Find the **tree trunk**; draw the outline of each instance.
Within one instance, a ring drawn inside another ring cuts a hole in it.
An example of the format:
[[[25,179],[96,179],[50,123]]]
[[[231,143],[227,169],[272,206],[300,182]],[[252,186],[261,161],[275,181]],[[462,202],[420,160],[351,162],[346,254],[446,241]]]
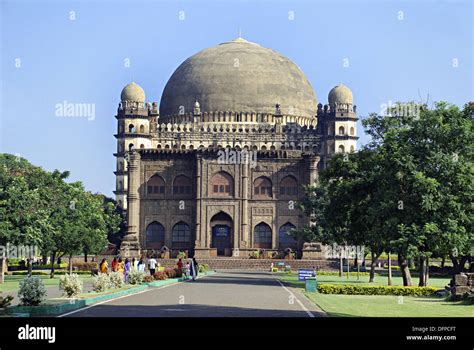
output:
[[[408,263],[406,257],[401,254],[398,254],[398,261],[401,273],[402,273],[403,283],[404,286],[412,286],[412,281],[410,271],[408,267]]]
[[[71,275],[73,270],[72,261],[72,254],[70,254],[69,257],[69,274]]]
[[[88,262],[88,253],[86,252],[84,252],[84,262]]]
[[[427,261],[426,257],[422,256],[420,256],[419,259],[419,286],[426,286],[426,265]]]
[[[31,256],[27,258],[27,263],[28,277],[31,277],[32,275],[32,260]]]
[[[2,258],[0,258],[0,284],[3,284],[4,282],[4,268],[6,264],[5,258],[2,255]]]
[[[442,257],[441,264],[441,269],[444,269],[445,265],[445,257]]]
[[[387,282],[389,286],[392,285],[392,267],[391,256],[391,252],[388,252],[388,280]]]
[[[372,252],[371,255],[370,275],[369,279],[369,283],[373,283],[374,281],[375,269],[378,259],[379,255],[377,255]]]
[[[50,278],[54,278],[54,274],[55,270],[54,269],[56,256],[56,252],[53,252],[51,258],[51,263]]]
[[[343,263],[342,252],[340,252],[340,257],[339,272],[339,277],[341,277],[342,279],[343,273]]]

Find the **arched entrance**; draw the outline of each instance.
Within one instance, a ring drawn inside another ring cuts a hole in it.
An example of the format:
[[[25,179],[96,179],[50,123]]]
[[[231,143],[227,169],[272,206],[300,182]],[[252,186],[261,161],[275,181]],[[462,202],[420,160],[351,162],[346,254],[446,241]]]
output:
[[[217,256],[232,256],[233,227],[233,221],[231,217],[227,214],[223,212],[220,212],[211,218],[210,224],[211,228],[211,248],[217,248]]]

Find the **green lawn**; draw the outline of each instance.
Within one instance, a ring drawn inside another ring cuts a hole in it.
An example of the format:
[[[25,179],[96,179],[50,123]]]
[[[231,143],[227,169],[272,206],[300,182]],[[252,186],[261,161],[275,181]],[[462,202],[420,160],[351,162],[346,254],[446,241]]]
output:
[[[5,282],[2,284],[0,284],[0,292],[4,292],[4,294],[10,292],[16,292],[19,288],[19,282],[25,278],[25,276],[5,276]],[[51,286],[59,286],[59,280],[61,276],[57,276],[52,279],[48,276],[36,276],[42,279],[46,287]],[[80,276],[81,280],[84,282],[91,280],[91,276]]]
[[[331,316],[342,317],[474,317],[474,305],[467,305],[462,302],[450,302],[438,297],[411,297],[387,296],[343,295],[308,293],[305,292],[306,296]],[[379,276],[375,276],[375,283],[367,283],[369,276],[361,276],[359,281],[356,276],[345,277],[331,276],[325,276],[321,275],[317,277],[318,283],[364,285],[387,285],[387,277]],[[280,279],[291,286],[299,288],[304,288],[304,282],[298,282],[296,273],[290,274],[280,274]],[[430,285],[437,287],[442,288],[449,283],[449,278],[430,278]],[[402,285],[402,277],[392,277],[393,285]],[[414,285],[419,281],[413,279]]]
[[[474,305],[466,305],[461,302],[450,302],[446,301],[442,298],[430,297],[414,297],[382,296],[346,295],[323,294],[317,293],[305,293],[308,297],[312,301],[331,316],[342,317],[474,317]]]

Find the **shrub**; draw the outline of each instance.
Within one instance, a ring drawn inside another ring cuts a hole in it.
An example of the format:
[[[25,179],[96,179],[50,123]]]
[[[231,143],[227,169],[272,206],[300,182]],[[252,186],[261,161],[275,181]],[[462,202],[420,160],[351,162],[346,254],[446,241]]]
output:
[[[33,268],[36,269],[51,269],[51,263],[47,264],[42,264],[34,265]],[[67,263],[63,263],[57,264],[58,263],[54,264],[54,266],[55,268],[64,269],[68,267],[68,265]]]
[[[339,276],[339,272],[337,271],[319,271],[319,270],[315,272],[317,275],[338,276]],[[368,276],[371,274],[368,272],[359,272],[359,276]],[[357,276],[357,272],[355,271],[351,271],[350,273],[349,271],[349,276]],[[347,272],[343,272],[343,276],[347,276]],[[374,273],[374,276],[380,275],[378,273]]]
[[[249,258],[252,259],[258,259],[260,255],[258,250],[256,251],[252,251],[254,252],[249,253]]]
[[[357,295],[384,295],[407,296],[432,296],[437,290],[437,288],[429,286],[424,287],[412,286],[414,287],[398,286],[364,286],[352,285],[320,284],[317,289],[319,293],[326,294],[334,294]]]
[[[14,271],[10,273],[13,275],[25,276],[28,275],[28,271]],[[45,276],[49,275],[49,272],[41,271],[32,271],[32,275],[37,275],[35,276],[41,275]]]
[[[199,264],[199,273],[203,273],[210,270],[210,268],[208,264]]]
[[[110,288],[111,286],[110,279],[108,275],[104,273],[99,273],[99,274],[93,277],[93,288],[94,292],[99,292],[97,293],[103,292]]]
[[[143,281],[146,283],[153,282],[154,280],[154,276],[149,275],[145,275]]]
[[[186,259],[186,253],[182,251],[181,251],[177,254],[177,258]]]
[[[138,285],[143,283],[145,275],[145,274],[146,273],[135,270],[131,270],[129,273],[128,278],[128,283],[134,285]]]
[[[0,296],[0,308],[8,308],[10,306],[11,302],[14,298],[13,296],[9,295],[5,296],[7,297]]]
[[[154,274],[154,279],[157,280],[164,280],[168,279],[168,275],[163,271],[159,271]]]
[[[83,282],[82,282],[77,274],[67,274],[65,275],[64,275],[60,278],[59,289],[64,291],[63,295],[67,296],[69,298],[74,297],[78,295],[82,292],[83,286]]]
[[[123,273],[119,272],[113,272],[108,275],[109,277],[109,279],[110,287],[118,289],[118,288],[122,288],[124,284],[124,277]]]
[[[181,278],[183,275],[183,271],[176,268],[174,269],[175,271],[175,277],[177,278]]]
[[[176,278],[177,274],[177,270],[168,268],[163,272],[167,275],[167,278]]]
[[[98,269],[98,263],[96,262],[77,262],[79,263],[74,263],[73,266],[74,269],[80,271],[90,271],[96,269]]]
[[[20,282],[18,294],[19,299],[22,305],[29,306],[36,306],[42,303],[46,296],[47,292],[41,277],[31,277],[27,277]]]

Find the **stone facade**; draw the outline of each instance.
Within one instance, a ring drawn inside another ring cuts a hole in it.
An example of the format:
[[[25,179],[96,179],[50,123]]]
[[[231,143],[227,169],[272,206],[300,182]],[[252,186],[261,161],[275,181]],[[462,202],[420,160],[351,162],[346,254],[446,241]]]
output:
[[[356,148],[356,108],[352,103],[352,93],[345,87],[338,86],[331,90],[331,105],[318,104],[314,115],[307,114],[312,108],[302,108],[307,96],[315,96],[312,91],[305,91],[305,100],[286,96],[284,100],[301,104],[298,108],[283,108],[276,102],[273,107],[274,113],[268,113],[268,105],[262,113],[258,112],[259,100],[234,102],[226,93],[226,100],[233,101],[226,112],[209,110],[196,100],[192,111],[174,114],[160,115],[157,103],[145,103],[145,92],[133,82],[124,88],[117,114],[117,145],[116,198],[118,203],[127,213],[128,229],[122,247],[126,255],[137,255],[141,250],[152,251],[168,250],[173,257],[179,250],[201,258],[220,256],[246,257],[258,250],[270,257],[282,257],[298,250],[300,256],[303,242],[294,241],[288,234],[289,229],[305,227],[310,221],[298,208],[297,202],[304,197],[303,187],[317,182],[318,170],[324,167],[329,157],[336,152],[354,152]],[[206,87],[196,88],[196,94],[211,105],[215,103],[215,92],[206,81]],[[177,89],[176,82],[199,78],[199,74],[175,77],[179,69],[173,74],[173,91]],[[271,88],[273,79],[263,77],[266,85],[251,87],[247,81],[245,87],[254,89]],[[176,103],[180,98],[173,98],[167,90],[167,97],[162,103]],[[316,249],[305,253],[309,259],[320,258]],[[245,53],[247,43],[239,41],[234,44]],[[298,93],[291,90],[291,83],[286,83],[288,94]],[[231,110],[243,105],[248,106],[248,110]],[[199,66],[200,61],[195,58],[190,67]],[[276,88],[271,94],[271,99],[282,90]],[[290,80],[294,77],[294,63],[291,67]],[[301,115],[287,112],[305,110]],[[160,110],[175,110],[161,105]],[[215,72],[204,76],[215,76]],[[240,56],[243,63],[246,56]],[[304,87],[311,86],[305,81]]]

